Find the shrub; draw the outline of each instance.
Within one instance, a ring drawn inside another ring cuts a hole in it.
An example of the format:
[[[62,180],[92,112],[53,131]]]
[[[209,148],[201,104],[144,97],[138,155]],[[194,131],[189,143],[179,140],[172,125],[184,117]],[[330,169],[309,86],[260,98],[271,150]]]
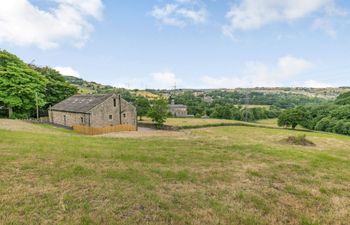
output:
[[[284,141],[287,142],[289,144],[295,145],[308,146],[314,146],[316,145],[312,142],[306,139],[306,135],[304,134],[302,135],[294,136],[290,136]]]

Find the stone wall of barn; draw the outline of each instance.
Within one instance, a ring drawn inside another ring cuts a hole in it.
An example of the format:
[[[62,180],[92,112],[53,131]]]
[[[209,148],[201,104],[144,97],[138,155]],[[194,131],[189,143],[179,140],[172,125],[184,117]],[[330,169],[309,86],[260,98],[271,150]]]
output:
[[[49,121],[54,124],[70,127],[73,127],[73,125],[89,125],[89,116],[88,114],[78,113],[65,112],[49,110]]]
[[[132,105],[123,99],[117,96],[113,96],[101,104],[90,110],[91,114],[91,127],[95,127],[97,128],[117,125],[120,124],[128,124],[132,125],[137,126],[137,117],[136,108]]]

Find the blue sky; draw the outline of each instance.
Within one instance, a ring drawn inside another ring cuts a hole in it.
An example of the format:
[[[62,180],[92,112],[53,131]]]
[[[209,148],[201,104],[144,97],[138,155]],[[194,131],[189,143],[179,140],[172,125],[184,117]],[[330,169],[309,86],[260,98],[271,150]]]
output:
[[[350,1],[338,0],[141,0],[137,1],[123,0],[15,0],[9,1],[1,0],[0,19],[0,48],[16,54],[25,61],[56,68],[65,74],[79,76],[84,79],[120,87],[141,88],[172,88],[175,84],[181,88],[224,88],[269,86],[301,86],[314,87],[337,86],[350,86]]]

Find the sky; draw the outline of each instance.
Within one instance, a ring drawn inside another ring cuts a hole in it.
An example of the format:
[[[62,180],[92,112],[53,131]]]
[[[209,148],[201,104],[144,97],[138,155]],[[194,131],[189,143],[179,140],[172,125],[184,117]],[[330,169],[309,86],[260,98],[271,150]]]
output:
[[[225,88],[248,87],[327,87],[350,86],[350,1],[346,0],[132,0],[0,0],[0,48],[15,54],[28,63],[32,62],[40,66],[50,66],[64,74],[118,87],[143,89],[148,88],[170,89],[175,87],[180,88]]]

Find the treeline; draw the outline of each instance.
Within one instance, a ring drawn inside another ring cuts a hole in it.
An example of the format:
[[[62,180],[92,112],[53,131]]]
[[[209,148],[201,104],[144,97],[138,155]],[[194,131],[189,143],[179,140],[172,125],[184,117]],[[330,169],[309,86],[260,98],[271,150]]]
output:
[[[267,108],[265,107],[260,107],[246,108],[242,106],[236,106],[231,104],[227,104],[223,105],[216,104],[209,110],[208,111],[211,118],[226,119],[231,119],[252,122],[258,120],[274,118],[277,118],[281,112],[281,109],[278,108],[273,106]]]
[[[236,104],[241,104],[262,105],[268,105],[273,106],[284,109],[291,108],[312,103],[319,104],[326,102],[323,98],[310,97],[300,94],[293,94],[280,92],[272,93],[266,93],[253,91],[249,92],[239,91],[232,91],[215,90],[208,93],[208,96],[212,97],[218,104],[223,104],[227,103]]]
[[[34,65],[27,65],[16,56],[5,51],[0,51],[0,105],[2,116],[6,112],[10,118],[24,118],[33,117],[35,114],[37,104],[43,112],[51,105],[55,104],[72,95],[78,92],[78,88],[68,83],[63,76],[56,71],[47,67],[42,68]]]
[[[347,135],[350,135],[350,92],[342,94],[337,98],[335,102],[325,104],[317,105],[310,105],[287,110],[282,113],[279,117],[278,122],[280,126],[290,127],[294,128],[299,125],[308,129],[320,131],[330,132]]]
[[[236,92],[231,92],[219,90],[215,90],[203,95],[195,96],[192,91],[187,91],[181,94],[176,95],[173,97],[176,103],[187,105],[188,109],[188,113],[197,117],[201,117],[206,115],[212,118],[225,119],[230,119],[246,121],[253,121],[271,118],[277,118],[284,109],[307,104],[314,103],[320,104],[326,102],[325,100],[317,98],[310,98],[306,96],[290,94],[266,94],[255,92],[245,94],[235,91]],[[210,97],[211,101],[206,101],[204,96]],[[245,106],[247,102],[252,105]],[[258,105],[260,106],[253,106]]]

